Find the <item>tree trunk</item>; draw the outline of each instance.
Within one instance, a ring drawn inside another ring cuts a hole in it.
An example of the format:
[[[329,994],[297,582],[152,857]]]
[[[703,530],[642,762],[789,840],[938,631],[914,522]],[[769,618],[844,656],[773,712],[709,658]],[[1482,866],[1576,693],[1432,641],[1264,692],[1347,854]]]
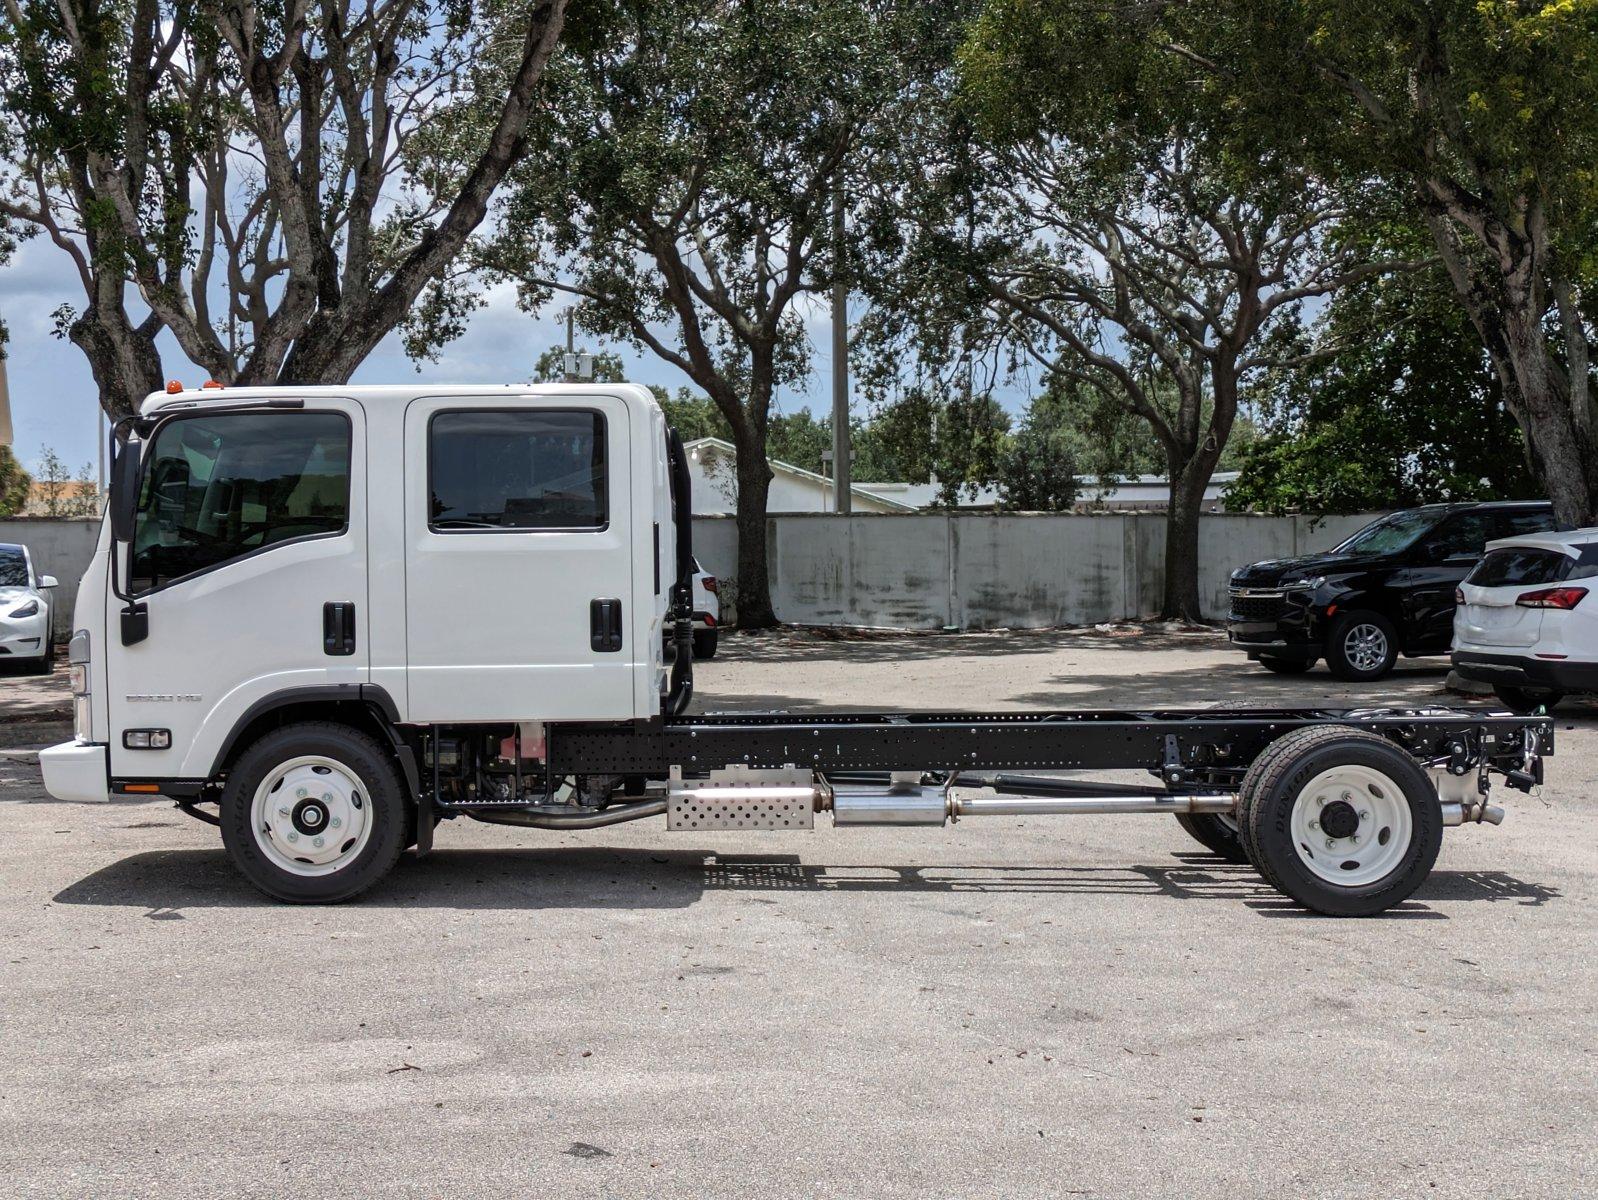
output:
[[[119,303],[108,307],[91,306],[70,325],[68,337],[86,356],[98,388],[101,406],[112,423],[133,414],[146,396],[164,387],[161,358],[152,331],[131,325]]]
[[[737,436],[737,520],[738,538],[737,621],[740,628],[767,628],[778,624],[771,598],[768,569],[766,522],[769,488],[772,476],[765,450],[764,437]]]
[[[1584,379],[1576,384],[1555,354],[1547,330],[1549,265],[1538,236],[1517,236],[1495,228],[1494,256],[1477,256],[1461,243],[1457,227],[1448,216],[1436,211],[1429,216],[1430,227],[1458,299],[1481,338],[1503,386],[1505,403],[1526,435],[1528,457],[1561,522],[1577,528],[1598,520],[1598,452],[1590,394]],[[1567,340],[1584,335],[1578,315],[1566,311],[1558,287],[1553,294],[1561,300],[1559,317]],[[1570,356],[1579,367],[1585,366],[1585,347]]]
[[[1203,620],[1198,577],[1199,561],[1199,523],[1204,493],[1213,467],[1214,456],[1203,450],[1182,465],[1170,463],[1170,486],[1166,528],[1164,596],[1160,615],[1162,619],[1198,622]]]

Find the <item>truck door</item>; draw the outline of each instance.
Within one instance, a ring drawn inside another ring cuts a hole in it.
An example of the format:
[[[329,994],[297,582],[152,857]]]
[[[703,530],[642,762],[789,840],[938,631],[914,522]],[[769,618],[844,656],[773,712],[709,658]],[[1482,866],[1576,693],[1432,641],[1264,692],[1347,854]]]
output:
[[[634,670],[652,657],[634,634],[633,556],[628,408],[615,396],[494,396],[421,398],[410,403],[405,418],[407,709],[413,721],[624,719],[634,715]]]
[[[208,414],[202,409],[169,419],[156,428],[146,450],[126,584],[148,610],[148,636],[131,646],[120,643],[115,601],[107,622],[111,773],[116,778],[203,778],[232,728],[256,702],[284,689],[364,684],[368,676],[365,474],[365,424],[361,407],[352,401],[317,399],[302,409]],[[163,740],[169,734],[171,749],[142,749],[141,742]]]

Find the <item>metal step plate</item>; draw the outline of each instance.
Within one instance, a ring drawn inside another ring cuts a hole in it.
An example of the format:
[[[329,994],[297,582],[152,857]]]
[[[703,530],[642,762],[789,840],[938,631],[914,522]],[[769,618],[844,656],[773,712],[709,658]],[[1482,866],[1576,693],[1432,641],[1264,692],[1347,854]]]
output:
[[[668,789],[668,830],[812,830],[817,790],[812,772],[805,769],[755,769],[735,766],[711,772],[708,780],[683,781],[674,777]]]

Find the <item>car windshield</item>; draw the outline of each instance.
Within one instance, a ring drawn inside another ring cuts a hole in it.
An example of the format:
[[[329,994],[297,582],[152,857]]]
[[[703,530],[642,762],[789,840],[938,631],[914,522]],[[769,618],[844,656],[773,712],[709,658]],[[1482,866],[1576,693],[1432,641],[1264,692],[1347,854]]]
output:
[[[30,584],[26,559],[20,548],[14,547],[0,548],[0,587],[26,587]]]
[[[1388,553],[1405,549],[1436,524],[1442,514],[1435,511],[1409,510],[1391,514],[1368,525],[1334,548],[1335,553]]]

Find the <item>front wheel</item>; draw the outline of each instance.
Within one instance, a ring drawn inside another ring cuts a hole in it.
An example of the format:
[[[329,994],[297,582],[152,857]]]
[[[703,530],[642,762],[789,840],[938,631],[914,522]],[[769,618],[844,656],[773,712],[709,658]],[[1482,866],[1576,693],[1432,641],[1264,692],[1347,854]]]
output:
[[[1510,685],[1494,685],[1494,692],[1498,700],[1513,712],[1520,715],[1529,715],[1537,712],[1539,708],[1549,712],[1563,699],[1563,693],[1555,690],[1546,690],[1518,687]]]
[[[1319,726],[1294,731],[1272,742],[1250,767],[1239,790],[1241,840],[1250,860],[1271,885],[1304,907],[1328,915],[1361,916],[1377,914],[1409,898],[1427,877],[1440,851],[1443,827],[1442,805],[1429,778],[1412,756],[1381,737],[1345,726]]]
[[[1398,654],[1398,641],[1395,628],[1386,618],[1375,612],[1356,611],[1339,615],[1332,623],[1327,639],[1326,656],[1329,669],[1338,678],[1350,681],[1368,681],[1384,676],[1392,669]]]
[[[694,631],[692,642],[692,654],[695,659],[707,660],[715,657],[718,646],[718,631],[713,628]]]
[[[395,865],[413,821],[400,776],[390,755],[375,739],[350,727],[328,722],[308,722],[282,727],[251,744],[232,767],[220,801],[223,841],[237,868],[254,886],[277,900],[300,903],[332,903],[350,899],[375,883]]]

